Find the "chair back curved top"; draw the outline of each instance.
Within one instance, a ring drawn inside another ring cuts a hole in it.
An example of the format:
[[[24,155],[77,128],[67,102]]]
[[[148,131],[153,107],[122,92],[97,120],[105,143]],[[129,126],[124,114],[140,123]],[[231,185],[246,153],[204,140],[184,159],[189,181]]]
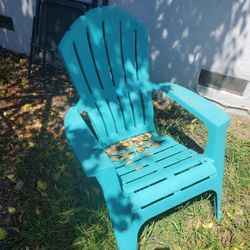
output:
[[[140,21],[121,10],[113,7],[104,7],[100,8],[95,8],[79,18],[72,24],[69,30],[64,36],[59,46],[59,48],[69,74],[80,98],[81,104],[81,109],[87,112],[98,139],[103,146],[107,146],[122,139],[134,136],[134,135],[154,130],[153,111],[150,86],[147,83],[149,79],[148,66],[148,33],[146,28]]]

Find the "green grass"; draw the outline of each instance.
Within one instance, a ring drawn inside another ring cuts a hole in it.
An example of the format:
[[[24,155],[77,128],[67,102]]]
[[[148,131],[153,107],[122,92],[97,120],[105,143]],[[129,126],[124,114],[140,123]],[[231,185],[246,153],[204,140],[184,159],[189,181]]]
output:
[[[2,77],[0,72],[0,90],[7,96],[5,105],[0,108],[0,121],[2,125],[0,137],[0,148],[1,152],[0,167],[0,227],[8,233],[2,243],[5,249],[61,249],[110,250],[117,249],[101,189],[95,179],[87,178],[81,171],[66,142],[62,128],[63,124],[63,115],[68,106],[74,102],[70,94],[70,85],[66,82],[57,82],[57,76],[48,84],[46,79],[35,78],[34,82],[25,83],[22,79],[26,76],[21,75],[19,66],[15,66],[16,71]],[[223,204],[222,206],[224,217],[220,224],[213,218],[210,200],[212,194],[208,194],[160,216],[149,222],[142,231],[140,238],[140,250],[175,249],[250,249],[249,239],[249,208],[250,204],[249,167],[250,157],[249,152],[250,140],[239,136],[242,131],[231,131],[228,135],[227,144]],[[160,134],[169,134],[186,145],[201,152],[206,138],[206,131],[203,125],[177,106],[173,105],[161,109],[156,108],[156,122]],[[12,84],[19,88],[16,94],[8,94]],[[9,102],[11,95],[20,98],[13,102]],[[7,57],[3,59],[6,65],[6,60],[13,60]]]

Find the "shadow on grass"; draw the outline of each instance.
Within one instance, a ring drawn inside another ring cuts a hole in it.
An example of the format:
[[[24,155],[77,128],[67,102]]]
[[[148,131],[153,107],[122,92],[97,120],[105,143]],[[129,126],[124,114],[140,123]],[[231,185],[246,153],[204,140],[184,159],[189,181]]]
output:
[[[32,134],[32,145],[23,147],[17,155],[19,163],[11,167],[4,175],[9,179],[7,185],[9,198],[5,203],[6,207],[15,207],[16,211],[14,214],[4,215],[7,217],[5,226],[9,229],[7,241],[4,242],[5,249],[10,249],[30,247],[32,250],[36,247],[47,249],[70,249],[74,248],[93,249],[92,246],[106,247],[108,244],[112,244],[112,234],[110,235],[111,241],[108,240],[103,246],[101,239],[107,238],[107,232],[112,232],[110,226],[102,194],[98,183],[93,179],[87,178],[80,169],[78,164],[74,159],[67,146],[63,137],[57,138],[46,129],[42,127],[41,134]],[[44,116],[43,124],[47,125],[46,112]],[[17,144],[23,144],[23,141],[16,141]],[[45,110],[49,111],[48,105]]]
[[[63,128],[63,117],[67,109],[75,100],[74,93],[70,84],[63,76],[61,72],[57,72],[53,75],[47,75],[41,78],[39,68],[32,79],[27,80],[27,58],[8,53],[1,58],[1,65],[5,66],[5,70],[0,71],[1,86],[0,111],[0,149],[1,153],[0,166],[0,225],[7,233],[7,237],[2,241],[4,249],[115,249],[115,244],[102,193],[98,183],[94,179],[88,178],[84,175],[66,143]],[[9,75],[5,75],[8,68]]]
[[[20,165],[16,166],[15,176],[18,181],[16,185],[21,181],[23,184],[22,188],[18,191],[16,203],[17,213],[15,217],[20,220],[19,231],[10,235],[7,243],[6,248],[11,249],[20,246],[34,248],[38,246],[47,249],[67,249],[79,246],[85,249],[91,249],[91,245],[95,246],[102,245],[97,241],[107,237],[106,233],[110,230],[103,198],[100,188],[96,182],[92,179],[86,178],[73,158],[66,145],[56,139],[48,133],[43,133],[42,137],[37,137],[37,144],[29,150],[23,152]]]
[[[155,106],[154,105],[155,115],[155,122],[159,135],[168,135],[187,147],[194,150],[200,154],[204,152],[204,149],[207,138],[207,133],[206,129],[202,123],[198,120],[194,116],[179,105],[166,96],[161,99],[160,94],[154,96]]]

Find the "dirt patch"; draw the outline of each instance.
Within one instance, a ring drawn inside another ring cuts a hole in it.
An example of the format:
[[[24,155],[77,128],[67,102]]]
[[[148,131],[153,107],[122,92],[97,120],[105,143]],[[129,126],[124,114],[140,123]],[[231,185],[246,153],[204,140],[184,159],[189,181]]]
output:
[[[230,115],[231,118],[231,122],[229,127],[229,131],[230,131],[236,134],[239,138],[244,139],[250,140],[250,117],[240,116]]]

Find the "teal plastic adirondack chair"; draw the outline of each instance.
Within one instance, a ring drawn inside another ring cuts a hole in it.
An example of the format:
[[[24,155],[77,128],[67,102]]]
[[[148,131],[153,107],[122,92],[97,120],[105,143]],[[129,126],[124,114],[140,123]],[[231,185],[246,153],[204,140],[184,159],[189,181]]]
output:
[[[155,84],[150,81],[148,67],[148,31],[141,22],[124,11],[111,7],[95,8],[75,21],[61,41],[59,48],[69,74],[79,96],[79,100],[77,104],[69,109],[65,118],[65,128],[68,141],[86,175],[96,177],[101,186],[109,212],[119,249],[124,250],[134,250],[138,248],[138,232],[141,226],[149,219],[186,201],[207,191],[213,191],[215,195],[214,205],[216,217],[221,219],[221,205],[226,129],[230,120],[228,115],[208,101],[187,89],[172,83]],[[153,109],[151,95],[154,90],[161,90],[204,123],[208,130],[208,138],[204,155],[200,155],[178,143],[168,136],[159,136],[156,131],[153,118]],[[147,152],[136,155],[130,165],[125,165],[126,161],[113,162],[105,152],[105,148],[120,141],[147,132],[154,134],[155,140],[161,141],[160,147],[150,147]],[[90,129],[79,113],[86,111],[94,131]],[[143,167],[138,170],[134,169],[139,165]]]

